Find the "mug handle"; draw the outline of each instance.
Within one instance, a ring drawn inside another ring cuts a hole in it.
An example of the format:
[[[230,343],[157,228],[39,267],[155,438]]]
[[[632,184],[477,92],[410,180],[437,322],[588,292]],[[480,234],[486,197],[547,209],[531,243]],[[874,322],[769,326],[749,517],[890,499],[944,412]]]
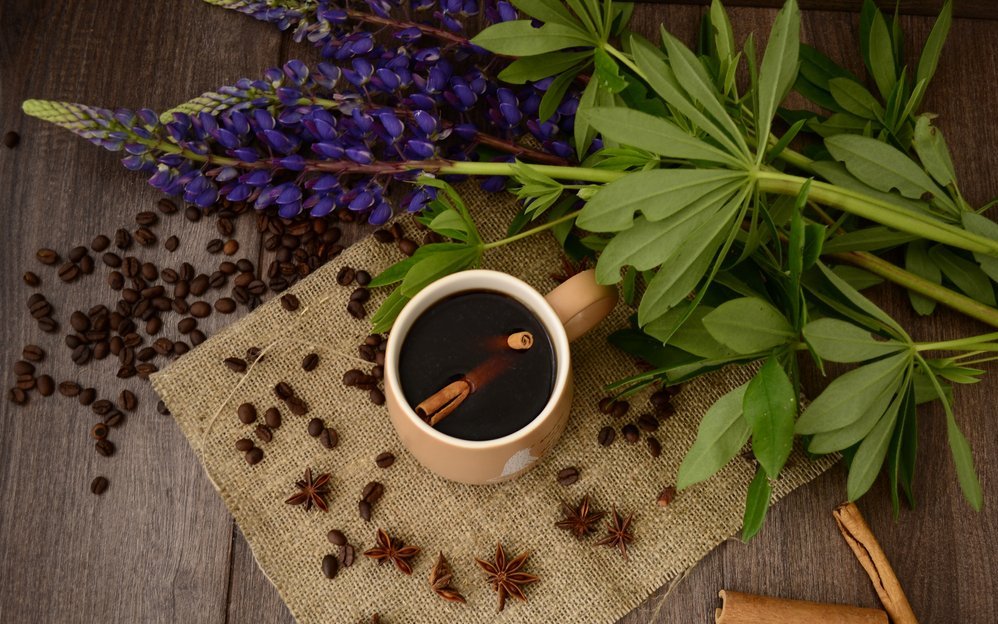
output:
[[[569,341],[573,341],[586,333],[607,317],[617,304],[618,293],[615,287],[598,284],[595,275],[595,270],[589,269],[573,276],[549,292],[545,298],[552,307],[563,324]]]

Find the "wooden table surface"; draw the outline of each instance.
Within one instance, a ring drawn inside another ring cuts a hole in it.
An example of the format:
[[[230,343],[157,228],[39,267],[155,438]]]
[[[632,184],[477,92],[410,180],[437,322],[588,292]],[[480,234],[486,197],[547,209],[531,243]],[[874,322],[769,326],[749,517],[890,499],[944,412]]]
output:
[[[116,380],[114,357],[81,369],[71,364],[60,334],[41,334],[24,307],[31,290],[20,281],[24,270],[37,271],[63,325],[73,309],[113,301],[102,286],[104,268],[68,288],[57,281],[55,271],[34,261],[34,250],[44,246],[64,250],[133,223],[135,211],[152,208],[159,196],[140,176],[123,170],[117,158],[69,134],[22,116],[19,103],[26,98],[61,99],[108,106],[165,108],[186,98],[309,52],[268,26],[194,0],[131,1],[127,0],[0,0],[0,133],[13,129],[23,134],[19,148],[0,148],[0,241],[4,355],[0,371],[7,388],[14,383],[12,365],[24,345],[36,341],[50,353],[40,368],[60,381],[75,378],[112,398],[123,385],[140,395],[140,408],[114,436],[120,450],[111,460],[97,456],[87,435],[93,419],[88,409],[58,395],[18,408],[3,400],[0,429],[0,622],[291,622],[292,617],[255,563],[248,547],[173,421],[155,412],[155,396],[145,382]],[[998,622],[995,581],[998,576],[998,438],[995,419],[998,387],[994,369],[982,384],[957,390],[958,419],[972,444],[985,492],[985,510],[974,514],[960,497],[948,452],[941,409],[921,410],[917,508],[893,520],[887,490],[882,479],[860,504],[904,584],[922,622]],[[844,472],[839,466],[772,508],[763,532],[747,546],[733,539],[714,550],[675,587],[660,589],[622,622],[710,622],[720,588],[804,599],[877,606],[871,586],[836,530],[829,511],[844,495]],[[967,197],[978,206],[998,194],[998,131],[993,119],[998,112],[998,22],[990,1],[956,2],[965,18],[956,19],[925,107],[940,114]],[[857,14],[840,11],[861,2],[811,1],[834,11],[805,10],[803,38],[855,69]],[[177,215],[157,227],[161,237],[177,233],[183,242],[173,257],[160,246],[144,254],[163,266],[179,264],[178,256],[206,264],[205,242],[217,235],[208,220],[193,225]],[[915,320],[900,291],[888,289],[881,301],[922,339],[952,337],[986,329],[946,311],[929,320]],[[690,42],[704,7],[696,5],[640,5],[633,23],[650,35],[663,20],[671,30]],[[737,7],[731,10],[736,32],[768,31],[774,9]],[[904,15],[903,28],[919,47],[932,25],[930,17]],[[110,478],[111,488],[99,499],[89,492],[89,482],[98,473]],[[242,241],[257,240],[249,218],[238,223]],[[211,331],[234,319],[213,315],[204,325]],[[910,4],[915,14],[942,2],[922,0]],[[244,250],[250,259],[259,260],[260,249]]]

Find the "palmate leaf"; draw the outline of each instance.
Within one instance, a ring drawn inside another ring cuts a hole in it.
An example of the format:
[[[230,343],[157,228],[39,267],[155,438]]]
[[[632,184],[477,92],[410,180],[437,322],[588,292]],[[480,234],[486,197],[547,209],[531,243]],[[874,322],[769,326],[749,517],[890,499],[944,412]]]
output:
[[[917,240],[916,236],[906,233],[897,231],[883,226],[874,226],[864,228],[833,237],[824,243],[823,249],[824,253],[834,253],[854,251],[871,251],[885,249],[905,244]]]
[[[903,383],[903,388],[860,444],[850,463],[847,481],[847,499],[854,502],[869,490],[884,463],[902,406],[908,399],[911,392],[910,383]]]
[[[738,453],[748,440],[751,430],[749,423],[743,418],[742,403],[748,384],[743,384],[718,399],[707,411],[701,420],[695,441],[682,461],[676,479],[676,487],[681,490],[707,479],[723,467]]]
[[[643,330],[650,336],[655,337],[673,346],[700,357],[712,359],[723,359],[736,355],[735,352],[726,347],[714,339],[706,329],[702,321],[703,317],[713,311],[713,307],[701,304],[691,311],[682,305],[674,308],[664,315],[644,326]],[[685,317],[688,317],[677,330],[676,325]]]
[[[913,135],[912,146],[926,170],[936,182],[943,186],[947,186],[955,182],[956,176],[948,148],[940,131],[932,125],[928,116],[922,115],[917,118]]]

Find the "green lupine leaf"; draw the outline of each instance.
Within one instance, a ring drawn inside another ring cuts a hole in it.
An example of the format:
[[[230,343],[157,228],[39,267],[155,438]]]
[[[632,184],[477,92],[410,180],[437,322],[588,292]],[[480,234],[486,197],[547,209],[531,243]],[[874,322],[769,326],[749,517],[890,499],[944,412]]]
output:
[[[911,200],[894,193],[885,192],[877,189],[861,181],[850,173],[841,163],[829,161],[815,161],[812,166],[815,172],[829,182],[847,189],[863,193],[880,200],[917,212],[929,212],[928,204],[921,201]]]
[[[460,243],[436,243],[419,247],[413,256],[404,259],[390,266],[374,278],[369,285],[370,288],[376,288],[400,282],[415,264],[428,256],[436,253],[464,249],[467,245]]]
[[[411,298],[426,286],[440,278],[477,264],[482,252],[481,246],[466,246],[462,248],[434,253],[421,259],[410,268],[399,288],[404,296]]]
[[[882,310],[836,275],[822,263],[818,261],[816,265],[833,286],[851,303],[863,312],[880,321],[887,327],[893,330],[900,336],[907,336],[902,327],[892,318]]]
[[[494,53],[520,57],[537,55],[572,47],[593,46],[594,42],[592,38],[578,28],[553,22],[546,23],[539,28],[535,28],[529,20],[514,20],[495,24],[482,31],[471,40],[471,42]]]
[[[844,112],[837,112],[826,119],[818,121],[813,121],[809,123],[809,127],[821,136],[827,138],[843,134],[855,134],[862,133],[870,122],[869,120]]]
[[[882,96],[887,100],[897,81],[897,72],[895,61],[894,48],[889,30],[881,11],[877,10],[872,17],[870,27],[868,48],[869,52],[869,59],[868,68]]]
[[[936,127],[931,125],[929,118],[925,115],[917,117],[912,142],[912,146],[926,170],[936,182],[943,186],[947,186],[955,181],[956,175],[949,151],[942,135]]]
[[[456,211],[450,210],[446,210],[434,217],[428,226],[433,231],[453,239],[461,241],[466,241],[468,236],[468,230],[467,225],[460,215]]]
[[[831,318],[825,318],[808,323],[803,330],[803,334],[814,351],[822,358],[830,361],[847,363],[860,362],[895,353],[908,348],[903,342],[876,340],[868,330],[847,322]]]
[[[947,422],[947,437],[962,492],[972,507],[979,512],[983,504],[983,492],[974,466],[973,455],[970,446],[955,420],[949,397],[931,370],[926,370],[927,375],[936,390],[937,396],[942,403],[946,414]]]
[[[749,383],[744,396],[743,405],[744,418],[752,428],[752,449],[757,460],[771,479],[775,479],[788,458],[793,446],[794,428],[797,401],[793,385],[776,357],[770,357]]]
[[[587,112],[587,121],[607,139],[621,144],[646,150],[668,158],[697,160],[738,166],[738,160],[698,138],[690,135],[670,121],[641,112],[621,107],[594,107]]]
[[[801,43],[799,51],[799,55],[801,63],[800,71],[810,82],[827,91],[829,87],[828,83],[831,78],[845,78],[858,82],[858,78],[851,72],[835,62],[815,48],[807,44]]]
[[[947,248],[940,245],[936,245],[929,249],[929,257],[939,268],[947,279],[957,286],[959,290],[978,301],[994,307],[996,303],[993,286],[989,278],[979,266],[959,256]]]
[[[839,265],[831,269],[835,274],[857,291],[861,291],[883,283],[884,279],[868,271],[855,267],[847,265]]]
[[[498,78],[503,81],[513,84],[521,84],[531,81],[538,81],[578,67],[582,63],[592,57],[591,52],[585,51],[583,52],[553,52],[520,58],[514,61],[499,73]]]
[[[798,420],[795,429],[796,433],[804,435],[823,433],[837,430],[854,423],[882,403],[881,414],[890,398],[889,394],[885,402],[882,397],[886,392],[892,394],[904,370],[909,366],[911,356],[908,352],[898,354],[854,369],[834,379],[824,391],[814,399]]]
[[[884,463],[895,428],[901,406],[908,394],[907,387],[904,391],[898,394],[887,410],[863,440],[860,444],[849,466],[847,482],[847,498],[851,501],[855,501],[869,490]]]
[[[769,163],[782,153],[789,145],[807,122],[807,119],[799,119],[790,126],[787,130],[767,153],[765,160]]]
[[[838,451],[843,451],[855,445],[870,433],[880,419],[890,407],[896,393],[904,382],[904,368],[901,373],[893,379],[892,383],[883,388],[881,392],[865,410],[859,413],[857,418],[845,426],[836,429],[815,434],[811,437],[807,447],[808,452],[816,454],[825,454]]]
[[[786,343],[796,337],[796,333],[791,325],[778,310],[766,301],[752,296],[730,300],[719,306],[703,319],[703,323],[715,340],[739,353],[745,354],[766,351]]]
[[[735,457],[748,440],[751,430],[742,413],[742,403],[748,384],[743,384],[714,402],[701,419],[696,439],[681,463],[676,479],[676,487],[681,490],[708,479]]]
[[[732,58],[735,54],[735,45],[732,27],[728,16],[720,0],[713,0],[709,10],[709,18],[713,33],[713,37],[714,47],[720,59]]]
[[[899,485],[903,488],[911,506],[915,504],[912,488],[917,450],[917,412],[913,386],[909,384],[903,402],[899,411],[898,421],[893,434],[887,456],[887,473],[895,519],[898,517],[900,509]]]
[[[575,119],[573,134],[577,156],[580,162],[585,158],[596,132],[588,120],[589,113],[600,97],[599,90],[599,82],[591,79],[580,96]]]
[[[832,96],[835,100],[845,111],[866,119],[882,119],[884,112],[884,108],[868,90],[857,82],[846,78],[831,78],[829,82],[829,89]]]
[[[560,0],[511,0],[512,4],[522,12],[545,23],[554,23],[574,27],[580,31],[584,31],[581,24],[571,14]]]
[[[772,494],[772,487],[768,480],[764,469],[760,466],[757,470],[756,475],[750,485],[747,494],[746,507],[743,518],[742,541],[747,542],[756,535],[763,525]]]
[[[875,139],[854,135],[839,135],[825,139],[825,145],[833,157],[844,164],[849,172],[864,183],[886,193],[896,188],[905,197],[917,199],[928,193],[935,197],[941,197],[946,195],[912,159],[892,146]]]
[[[705,328],[702,321],[703,317],[710,313],[715,308],[705,305],[700,305],[691,311],[684,306],[677,306],[662,316],[643,327],[646,334],[692,354],[705,358],[714,359],[719,359],[731,357],[736,354],[715,340]],[[685,317],[686,319],[677,330],[676,325]]]
[[[400,288],[396,288],[382,303],[371,318],[372,332],[383,333],[389,330],[392,326],[399,313],[409,301],[409,298],[403,295]]]
[[[834,236],[824,243],[823,249],[824,253],[836,253],[854,251],[870,251],[890,248],[905,244],[918,239],[918,237],[907,233],[901,232],[882,226],[874,226],[852,231],[838,236]]]
[[[579,227],[596,232],[610,232],[626,230],[633,225],[635,213],[639,211],[650,221],[660,221],[696,204],[705,197],[714,197],[718,192],[728,197],[736,191],[744,177],[742,173],[719,169],[655,169],[633,173],[604,186],[587,202],[579,216]]]
[[[795,0],[788,0],[778,14],[770,34],[759,72],[758,95],[758,107],[756,116],[757,136],[768,137],[772,121],[778,107],[794,83],[798,70],[800,12]],[[759,160],[763,156],[760,149]]]
[[[906,270],[935,284],[942,284],[942,273],[938,265],[929,257],[927,241],[921,240],[910,243],[906,248],[905,259],[905,266]],[[918,314],[925,316],[932,314],[937,306],[937,301],[908,289],[908,297],[913,307]]]
[[[998,224],[983,215],[971,212],[964,212],[961,215],[963,225],[966,230],[979,235],[986,236],[994,240],[998,240]],[[984,254],[978,253],[974,253],[974,258],[979,264],[982,270],[994,281],[998,281],[998,258]]]
[[[942,9],[925,43],[919,61],[915,77],[916,82],[925,81],[925,83],[930,82],[935,73],[940,55],[952,23],[952,0],[947,0]]]
[[[635,301],[638,271],[633,267],[629,267],[625,272],[621,287],[621,294],[622,298],[627,305],[633,305]]]
[[[606,89],[612,93],[618,93],[624,90],[628,86],[628,82],[620,74],[620,68],[616,61],[607,53],[601,48],[596,48],[593,53],[593,57],[595,72],[595,78],[601,81]],[[548,118],[542,116],[543,120]]]

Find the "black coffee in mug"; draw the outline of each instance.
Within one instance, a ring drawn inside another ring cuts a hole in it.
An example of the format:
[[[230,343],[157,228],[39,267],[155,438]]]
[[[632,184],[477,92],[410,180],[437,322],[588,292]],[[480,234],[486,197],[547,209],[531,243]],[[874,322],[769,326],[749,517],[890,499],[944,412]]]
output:
[[[547,405],[554,385],[556,370],[553,346],[543,325],[528,308],[515,299],[494,291],[464,291],[435,303],[414,321],[405,337],[400,351],[398,376],[405,399],[413,409],[451,383],[486,371],[482,382],[450,413],[433,427],[451,437],[477,441],[496,439],[514,433],[529,424]],[[534,340],[529,349],[516,350],[507,345],[507,336],[529,331]]]

